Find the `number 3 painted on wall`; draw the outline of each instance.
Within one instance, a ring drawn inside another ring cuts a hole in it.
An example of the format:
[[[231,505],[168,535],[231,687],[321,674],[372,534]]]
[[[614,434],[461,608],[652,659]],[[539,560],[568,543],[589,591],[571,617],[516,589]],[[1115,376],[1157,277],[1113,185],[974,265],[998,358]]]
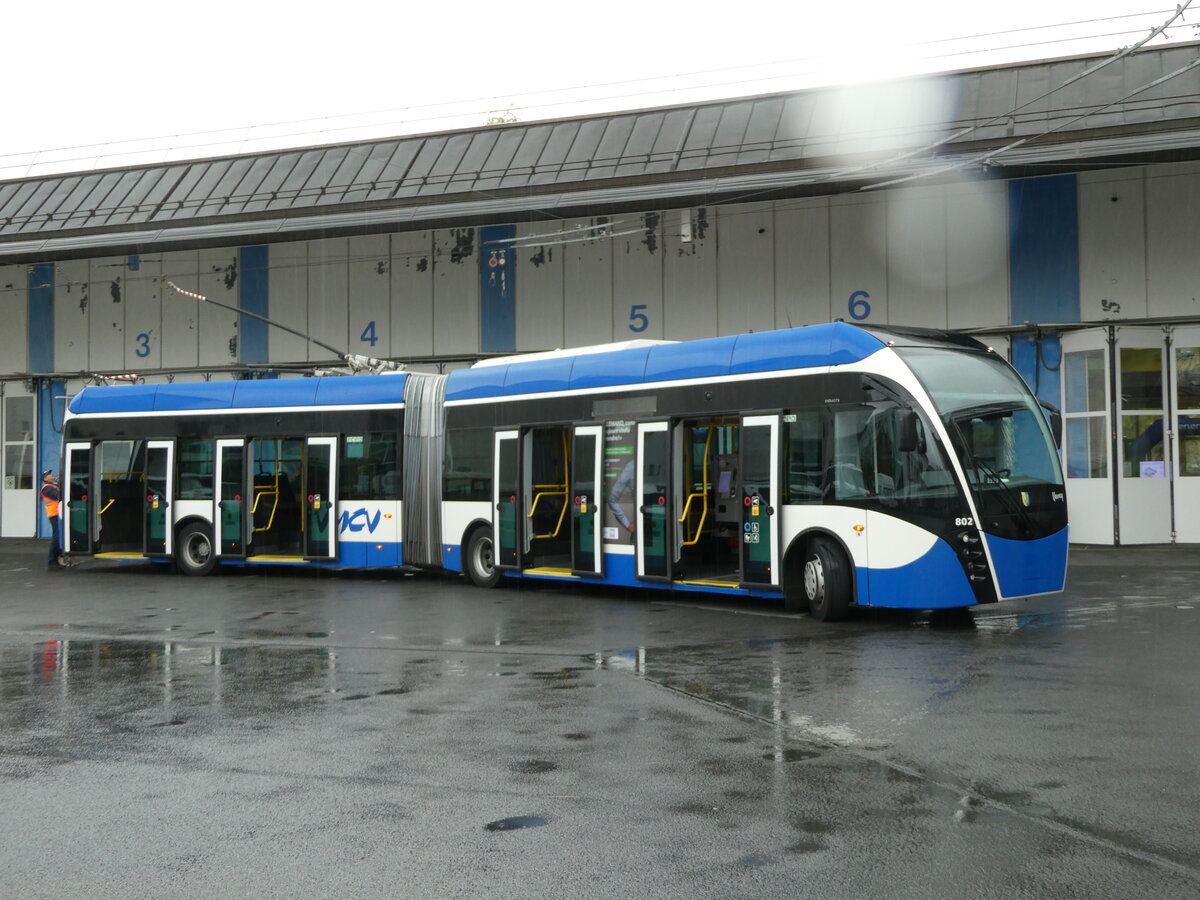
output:
[[[139,333],[135,339],[138,345],[135,351],[136,356],[140,358],[149,357],[151,350],[149,342],[151,337],[146,333]]]
[[[865,320],[871,315],[871,306],[867,301],[871,295],[865,291],[860,290],[852,293],[849,298],[849,303],[848,307],[851,318],[857,321]]]

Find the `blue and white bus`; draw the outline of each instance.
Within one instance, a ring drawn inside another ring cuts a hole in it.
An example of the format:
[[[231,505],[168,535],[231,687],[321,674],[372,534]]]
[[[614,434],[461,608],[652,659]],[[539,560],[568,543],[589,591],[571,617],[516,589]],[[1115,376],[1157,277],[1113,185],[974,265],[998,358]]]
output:
[[[768,597],[828,621],[857,606],[927,609],[964,607],[1063,589],[1068,545],[1064,484],[1053,435],[1038,401],[1008,363],[971,338],[932,331],[833,324],[677,343],[646,341],[487,360],[444,376],[405,374],[87,388],[72,400],[64,427],[68,553],[174,562],[183,573],[204,574],[219,563],[415,567],[460,571],[481,588],[531,578]]]

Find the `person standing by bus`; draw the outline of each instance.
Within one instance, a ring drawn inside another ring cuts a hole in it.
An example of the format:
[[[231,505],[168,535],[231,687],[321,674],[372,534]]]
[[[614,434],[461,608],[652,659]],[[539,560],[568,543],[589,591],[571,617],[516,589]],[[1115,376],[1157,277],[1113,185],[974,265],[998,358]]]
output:
[[[62,556],[60,517],[61,495],[57,480],[52,469],[48,469],[43,472],[43,482],[40,493],[51,528],[51,538],[47,562],[49,567],[68,566],[67,562]]]

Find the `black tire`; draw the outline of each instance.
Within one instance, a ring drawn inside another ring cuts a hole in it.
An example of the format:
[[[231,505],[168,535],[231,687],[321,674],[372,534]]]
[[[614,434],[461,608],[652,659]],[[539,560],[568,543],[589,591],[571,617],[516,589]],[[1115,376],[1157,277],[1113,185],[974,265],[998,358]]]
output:
[[[473,584],[483,588],[491,588],[496,586],[502,574],[495,564],[495,556],[492,529],[484,527],[474,531],[468,540],[464,560],[464,569]]]
[[[848,564],[842,551],[828,539],[814,538],[805,557],[804,576],[804,593],[808,601],[810,615],[821,621],[830,622],[844,619],[849,613],[851,594],[851,584]]]
[[[785,558],[783,572],[783,595],[785,611],[799,613],[807,611],[809,602],[804,586],[804,557],[800,549],[796,548],[788,552]]]
[[[217,560],[210,531],[206,525],[194,521],[182,528],[178,535],[175,558],[178,571],[188,576],[202,576],[211,573],[215,567]]]

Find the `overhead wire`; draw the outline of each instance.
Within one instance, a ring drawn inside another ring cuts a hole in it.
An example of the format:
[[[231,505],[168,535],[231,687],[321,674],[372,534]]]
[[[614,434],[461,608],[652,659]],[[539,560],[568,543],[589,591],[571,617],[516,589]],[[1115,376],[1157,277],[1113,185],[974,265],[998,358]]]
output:
[[[943,167],[865,186],[862,190],[870,190],[888,187],[961,169],[974,165],[989,165],[1000,155],[1045,137],[1084,119],[1093,116],[1190,71],[1200,65],[1200,55],[1187,64],[1137,88],[1118,99],[1091,109],[1038,134],[1022,138],[997,149],[978,154]]]
[[[1067,79],[1057,86],[1014,107],[1007,112],[968,126],[925,146],[913,149],[881,161],[841,171],[829,177],[846,177],[897,163],[921,154],[928,153],[947,144],[957,141],[974,132],[995,123],[1013,118],[1022,111],[1044,100],[1067,87],[1101,70],[1136,51],[1156,37],[1164,33],[1191,5],[1192,0],[1187,0],[1181,5],[1177,6],[1173,14],[1165,21],[1153,29],[1141,40],[1127,48],[1122,48],[1111,56]]]
[[[100,143],[83,144],[0,154],[0,170],[99,160],[109,148],[131,145],[131,150],[111,154],[115,156],[141,156],[267,141],[277,141],[288,137],[331,135],[342,131],[369,130],[400,124],[416,124],[482,115],[495,110],[494,106],[405,119],[353,124],[331,128],[306,129],[255,138],[247,132],[310,123],[326,122],[426,109],[443,109],[453,106],[498,101],[502,98],[494,96],[304,119],[300,119]],[[508,110],[529,111],[586,103],[590,104],[777,81],[812,73],[787,72],[743,79],[647,90],[582,99],[578,98],[533,104],[506,104]],[[820,61],[820,56],[806,56],[782,61],[696,71],[674,76],[654,76],[566,88],[547,89],[519,94],[515,98],[577,93],[583,90],[660,82],[666,80],[744,71]],[[909,46],[922,47],[1013,34],[1042,31],[1084,24],[1093,24],[1154,15],[1156,11],[1053,24],[917,42]],[[1083,35],[922,57],[931,60],[974,54],[993,53],[1141,33],[1136,30],[1096,35]],[[100,147],[101,154],[90,153],[39,163],[35,158],[42,155]],[[232,135],[229,139],[174,145],[178,138],[209,137],[224,134]],[[137,149],[134,145],[166,140],[173,141],[168,147]],[[20,157],[19,162],[3,162]]]

